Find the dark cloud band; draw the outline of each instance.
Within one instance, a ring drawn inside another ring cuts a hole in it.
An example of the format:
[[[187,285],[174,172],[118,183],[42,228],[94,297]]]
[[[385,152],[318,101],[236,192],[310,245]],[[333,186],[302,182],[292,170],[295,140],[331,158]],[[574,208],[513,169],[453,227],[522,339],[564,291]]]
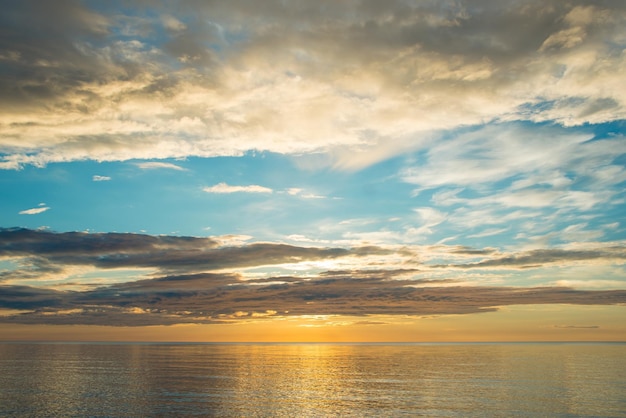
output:
[[[122,325],[189,323],[208,323],[270,315],[405,315],[460,314],[485,312],[504,305],[565,303],[570,304],[626,304],[626,290],[587,291],[561,287],[537,287],[527,288],[468,285],[451,278],[415,278],[431,269],[437,271],[444,266],[415,265],[416,250],[405,247],[395,250],[373,246],[356,247],[351,249],[303,247],[274,243],[255,243],[239,246],[220,246],[216,240],[207,238],[108,233],[66,233],[13,228],[0,230],[0,257],[17,260],[18,266],[2,274],[5,285],[0,286],[0,308],[26,310],[23,314],[1,317],[4,322]],[[504,257],[494,249],[482,250],[453,246],[448,249],[450,256],[491,257],[477,263],[453,266],[463,268],[497,268],[518,269],[533,264],[624,259],[624,248],[613,246],[601,250],[573,251],[555,249],[537,250]],[[366,260],[370,257],[401,256],[412,262],[405,267],[334,270],[303,275],[247,278],[237,273],[237,269],[285,263],[338,260],[343,257]],[[52,287],[44,281],[38,282],[38,274],[51,273],[62,276],[65,268],[87,265],[102,269],[151,267],[162,276],[105,285],[84,287],[80,290],[62,291],[63,286]]]
[[[364,316],[377,314],[414,316],[429,315],[466,314],[494,311],[500,306],[528,304],[554,304],[607,305],[626,303],[626,290],[583,291],[560,287],[525,288],[448,286],[444,287],[420,287],[421,282],[413,280],[392,280],[382,277],[357,278],[358,273],[346,276],[327,274],[314,278],[272,277],[264,281],[245,282],[236,275],[202,274],[190,276],[175,276],[115,285],[81,292],[64,292],[13,286],[0,286],[0,307],[29,310],[29,312],[0,318],[4,322],[25,323],[122,325],[130,326],[183,323],[212,323],[248,319],[260,316],[336,315]]]

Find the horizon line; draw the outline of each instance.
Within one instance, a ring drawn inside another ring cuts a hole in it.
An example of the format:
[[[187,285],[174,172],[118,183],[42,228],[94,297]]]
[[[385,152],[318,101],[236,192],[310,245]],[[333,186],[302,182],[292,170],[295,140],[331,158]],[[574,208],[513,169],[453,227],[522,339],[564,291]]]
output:
[[[516,344],[626,344],[626,340],[541,340],[523,341],[525,340],[511,341],[409,341],[389,341],[385,342],[367,341],[338,341],[334,342],[330,341],[269,341],[265,342],[259,341],[248,341],[244,342],[228,341],[214,341],[210,342],[196,341],[95,341],[88,340],[80,341],[44,340],[0,340],[0,344],[75,344],[130,345],[134,344],[139,345],[484,345],[495,344],[499,345]]]

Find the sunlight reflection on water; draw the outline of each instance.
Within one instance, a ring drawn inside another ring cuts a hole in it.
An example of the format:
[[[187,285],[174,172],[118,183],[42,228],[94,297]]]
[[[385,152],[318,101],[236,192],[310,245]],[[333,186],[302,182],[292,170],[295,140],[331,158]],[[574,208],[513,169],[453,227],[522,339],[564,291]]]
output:
[[[263,344],[255,345],[60,344],[0,344],[0,416],[152,416],[156,415],[239,416],[512,416],[626,416],[626,344],[472,344],[390,345]]]

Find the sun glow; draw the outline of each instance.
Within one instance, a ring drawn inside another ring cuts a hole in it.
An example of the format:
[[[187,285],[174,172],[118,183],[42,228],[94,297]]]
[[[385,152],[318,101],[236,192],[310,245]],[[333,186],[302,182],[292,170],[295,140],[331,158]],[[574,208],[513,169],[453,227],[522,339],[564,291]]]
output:
[[[273,311],[260,315],[251,315],[244,312],[222,324],[183,324],[168,326],[115,327],[74,325],[30,325],[0,324],[1,340],[82,341],[171,341],[204,342],[440,342],[493,341],[620,341],[626,333],[626,327],[621,320],[626,313],[626,306],[595,306],[577,307],[569,305],[519,305],[502,307],[498,311],[468,315],[438,315],[418,317],[374,315],[362,317],[327,315],[282,316]]]

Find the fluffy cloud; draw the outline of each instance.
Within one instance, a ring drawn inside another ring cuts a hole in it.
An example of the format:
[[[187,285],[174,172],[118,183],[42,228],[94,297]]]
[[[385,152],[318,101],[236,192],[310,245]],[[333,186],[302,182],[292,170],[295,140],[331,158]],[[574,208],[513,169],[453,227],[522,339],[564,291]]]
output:
[[[50,162],[92,159],[97,161],[238,155],[252,149],[291,154],[323,151],[333,158],[337,167],[355,169],[408,150],[427,147],[444,132],[460,127],[498,121],[556,122],[568,126],[625,119],[624,90],[626,6],[618,2],[565,1],[482,1],[465,4],[454,1],[408,3],[396,0],[380,5],[356,0],[347,2],[267,1],[262,6],[238,1],[222,3],[184,2],[175,6],[158,2],[130,2],[125,10],[99,4],[97,11],[77,2],[58,2],[55,6],[7,1],[0,22],[5,34],[0,42],[0,90],[0,167],[14,170],[26,164],[43,165]],[[421,182],[436,182],[431,176],[417,175]],[[479,175],[494,176],[487,166]]]

